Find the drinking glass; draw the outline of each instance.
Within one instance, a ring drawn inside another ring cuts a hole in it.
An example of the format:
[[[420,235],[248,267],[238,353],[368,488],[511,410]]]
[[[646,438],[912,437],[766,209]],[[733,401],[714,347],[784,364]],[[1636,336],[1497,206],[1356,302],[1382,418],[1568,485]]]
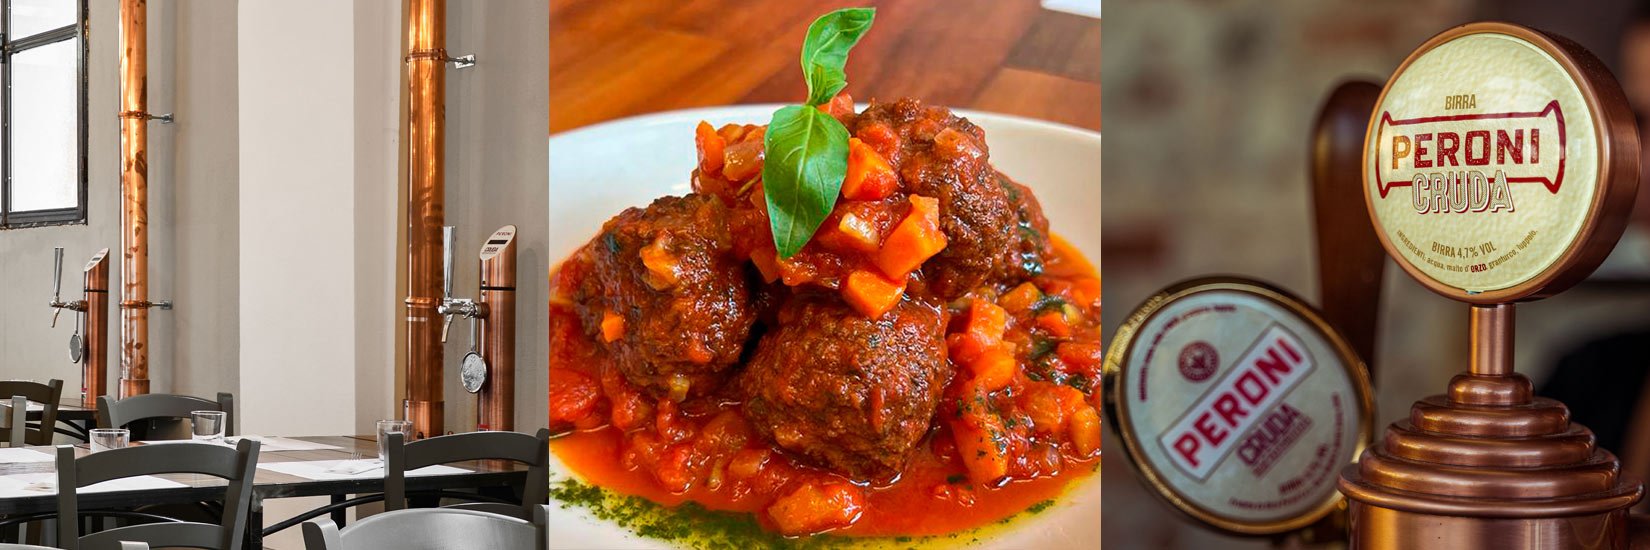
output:
[[[126,448],[129,443],[129,429],[107,429],[99,428],[90,430],[90,451],[94,453],[109,450]]]
[[[202,411],[191,411],[193,439],[197,441],[222,442],[226,432],[226,423],[227,413],[222,411]]]
[[[389,434],[403,434],[404,443],[406,435],[410,431],[411,422],[403,420],[382,420],[377,422],[377,443],[379,460],[384,461],[387,465],[387,447]]]

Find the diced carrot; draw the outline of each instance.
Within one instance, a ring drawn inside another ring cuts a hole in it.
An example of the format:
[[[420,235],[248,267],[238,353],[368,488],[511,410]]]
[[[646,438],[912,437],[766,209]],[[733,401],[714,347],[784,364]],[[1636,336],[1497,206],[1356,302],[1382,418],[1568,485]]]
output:
[[[720,174],[724,163],[724,152],[726,141],[722,136],[705,121],[701,121],[695,129],[695,140],[698,150],[699,162],[698,166],[703,173],[715,175]]]
[[[1006,475],[1008,470],[1007,437],[1000,420],[988,412],[965,412],[961,417],[949,421],[958,453],[969,473],[970,480],[979,484],[990,484]]]
[[[846,175],[841,188],[843,197],[852,200],[878,200],[888,197],[899,187],[898,177],[893,169],[885,159],[871,147],[857,138],[850,138]]]
[[[661,236],[639,251],[639,255],[648,272],[644,279],[654,290],[664,290],[675,286],[678,281],[678,275],[679,259],[667,250],[666,245],[667,237]]]
[[[760,473],[765,463],[769,460],[771,452],[765,448],[750,448],[740,450],[734,453],[728,465],[728,473],[738,479],[744,479],[752,477]]]
[[[855,270],[848,275],[842,290],[844,298],[859,312],[869,318],[878,318],[891,309],[898,303],[905,290],[905,282],[903,278],[897,281],[891,280],[876,272],[864,270]]]
[[[966,365],[977,359],[980,355],[990,347],[987,343],[982,341],[977,334],[964,331],[950,334],[946,336],[948,352],[948,358],[954,363],[961,365]]]
[[[1007,316],[1006,312],[1003,308],[984,299],[974,299],[970,305],[969,316],[966,327],[966,331],[980,334],[989,343],[993,345],[1000,343],[1006,330]]]
[[[837,226],[837,230],[845,237],[844,241],[850,244],[855,249],[866,252],[875,252],[881,243],[881,237],[874,222],[851,212],[843,214]]]
[[[859,488],[847,482],[828,481],[823,483],[805,482],[788,494],[777,499],[766,510],[781,534],[793,536],[813,534],[850,525],[859,518],[863,506],[864,494]]]
[[[1080,456],[1086,457],[1090,456],[1098,450],[1101,442],[1100,421],[1098,414],[1093,407],[1084,405],[1071,416],[1069,424],[1070,432],[1069,437],[1075,449]]]
[[[1071,332],[1070,326],[1067,322],[1066,316],[1061,311],[1050,311],[1038,315],[1035,319],[1036,326],[1043,329],[1053,336],[1060,337],[1065,337],[1070,336]]]
[[[1030,310],[1043,296],[1041,291],[1032,282],[1026,282],[1017,286],[999,298],[998,305],[1011,312],[1022,312]]]
[[[937,199],[913,195],[908,198],[912,206],[910,213],[898,224],[885,240],[875,259],[875,263],[890,278],[903,279],[925,261],[945,248],[948,242],[939,225],[939,208]]]
[[[780,269],[777,260],[777,252],[771,247],[759,247],[751,252],[750,257],[751,261],[757,268],[765,283],[772,283],[779,279],[780,273]]]
[[[612,342],[622,337],[625,332],[625,318],[611,311],[604,311],[602,320],[600,326],[602,337],[604,342]]]
[[[997,346],[986,351],[968,364],[969,370],[974,374],[973,382],[980,389],[989,392],[999,390],[1007,386],[1013,378],[1017,364],[1011,346]]]

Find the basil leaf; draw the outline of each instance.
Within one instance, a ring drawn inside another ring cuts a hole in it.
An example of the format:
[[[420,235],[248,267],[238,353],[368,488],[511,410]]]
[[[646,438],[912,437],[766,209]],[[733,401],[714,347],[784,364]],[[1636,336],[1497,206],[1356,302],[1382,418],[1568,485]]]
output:
[[[849,51],[869,29],[873,22],[875,8],[849,8],[831,12],[815,20],[808,29],[801,54],[801,64],[809,91],[808,105],[815,106],[827,103],[846,86],[846,75],[844,69]]]
[[[764,138],[765,156],[762,177],[770,225],[779,257],[783,259],[792,257],[804,246],[833,209],[847,170],[848,130],[833,117],[812,106],[793,105],[780,108],[772,117]]]

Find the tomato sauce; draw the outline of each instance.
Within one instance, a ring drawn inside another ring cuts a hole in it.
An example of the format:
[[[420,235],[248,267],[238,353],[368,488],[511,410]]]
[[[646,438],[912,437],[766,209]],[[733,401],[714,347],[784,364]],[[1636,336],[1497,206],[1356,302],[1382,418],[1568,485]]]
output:
[[[977,291],[964,300],[993,304],[1008,317],[998,333],[1014,359],[1011,379],[985,384],[980,369],[958,367],[928,435],[916,446],[896,482],[880,487],[859,487],[857,512],[848,525],[828,530],[832,535],[866,537],[940,535],[994,523],[1059,495],[1066,486],[1098,470],[1099,344],[1100,277],[1091,264],[1069,244],[1053,236],[1054,253],[1035,280],[1011,289]],[[552,451],[584,481],[617,492],[672,506],[692,500],[709,509],[751,513],[766,529],[780,531],[769,512],[776,501],[801,486],[849,483],[845,477],[809,465],[769,444],[746,426],[738,404],[725,396],[654,403],[604,366],[605,352],[583,329],[563,289],[576,287],[581,273],[560,269],[551,274],[550,335],[550,425],[563,433],[552,441]],[[952,336],[964,334],[977,306],[953,304]],[[994,447],[1000,475],[980,476],[980,460]],[[960,432],[977,429],[975,444]]]

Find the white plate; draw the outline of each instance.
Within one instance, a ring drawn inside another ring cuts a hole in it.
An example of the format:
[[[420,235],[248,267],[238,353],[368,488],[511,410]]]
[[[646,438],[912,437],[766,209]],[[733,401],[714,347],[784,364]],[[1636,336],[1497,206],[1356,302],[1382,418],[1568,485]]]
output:
[[[558,134],[549,138],[549,255],[557,263],[593,237],[605,221],[629,206],[644,206],[660,196],[690,193],[690,177],[697,158],[693,138],[697,122],[765,124],[779,105],[748,105],[674,111],[613,121]],[[1036,193],[1054,230],[1098,265],[1100,260],[1101,164],[1101,136],[1095,133],[1044,121],[973,111],[957,111],[985,130],[992,165]],[[1097,544],[1100,539],[1101,477],[1097,472],[1066,492],[1054,506],[980,542],[986,548],[1062,548]],[[554,548],[670,548],[669,544],[636,536],[619,527],[590,517],[577,507],[565,511],[554,506],[551,527]],[[571,472],[552,456],[552,479],[566,479]]]

